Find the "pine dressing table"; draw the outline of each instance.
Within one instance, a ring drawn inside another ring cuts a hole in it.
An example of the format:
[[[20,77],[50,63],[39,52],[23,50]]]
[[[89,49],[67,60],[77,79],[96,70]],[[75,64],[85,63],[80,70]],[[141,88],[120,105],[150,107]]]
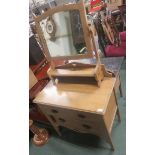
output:
[[[56,86],[52,84],[51,80],[47,85],[36,97],[33,102],[37,104],[48,119],[59,135],[61,135],[59,129],[60,125],[78,132],[86,133],[90,133],[98,136],[103,138],[104,137],[106,141],[110,144],[112,149],[114,150],[114,147],[112,143],[111,134],[112,129],[114,120],[117,113],[120,122],[120,117],[119,110],[115,93],[114,88],[116,82],[116,78],[105,78],[102,82],[101,86],[102,87],[98,88],[94,85],[86,84],[59,84]]]
[[[105,66],[101,62],[99,57],[98,50],[95,45],[94,35],[96,34],[92,23],[88,23],[85,8],[83,1],[76,4],[70,4],[62,6],[59,6],[49,10],[35,19],[37,30],[41,44],[46,54],[47,60],[51,62],[51,65],[47,73],[51,80],[41,92],[36,97],[33,102],[37,104],[60,136],[61,136],[60,127],[62,126],[81,133],[89,133],[103,138],[111,145],[112,151],[114,148],[111,137],[111,133],[115,117],[117,113],[120,122],[120,115],[115,93],[116,78],[114,73],[106,70]],[[96,64],[76,62],[76,61],[69,62],[63,65],[56,66],[53,60],[72,60],[90,58],[96,57]]]

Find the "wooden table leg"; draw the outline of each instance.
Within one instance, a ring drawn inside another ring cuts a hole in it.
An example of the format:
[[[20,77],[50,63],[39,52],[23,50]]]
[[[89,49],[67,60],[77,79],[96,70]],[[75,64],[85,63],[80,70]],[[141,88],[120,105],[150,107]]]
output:
[[[107,143],[110,144],[111,148],[112,151],[116,150],[115,149],[113,144],[112,141],[110,134],[110,132],[108,130],[106,125],[104,121],[103,120],[104,127],[104,131],[105,137],[103,138],[106,138]]]
[[[111,137],[109,137],[109,143],[111,146],[111,150],[114,151],[115,149],[113,144],[112,141]]]
[[[116,112],[118,117],[118,121],[121,122],[121,118],[119,110],[118,102],[117,101],[116,92],[114,90],[114,94],[117,106],[117,112]]]
[[[116,78],[115,89],[116,94],[119,89],[120,95],[122,98],[122,90],[121,85],[120,76],[119,74]]]
[[[123,97],[123,93],[121,84],[121,80],[120,82],[119,88],[120,94],[120,96]],[[119,78],[120,80],[120,77]]]

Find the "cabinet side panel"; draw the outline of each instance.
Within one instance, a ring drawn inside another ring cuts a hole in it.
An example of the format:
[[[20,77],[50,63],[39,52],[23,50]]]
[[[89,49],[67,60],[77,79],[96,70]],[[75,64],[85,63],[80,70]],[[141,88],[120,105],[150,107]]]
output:
[[[108,106],[106,110],[106,112],[104,116],[104,118],[105,124],[107,128],[109,133],[111,133],[112,128],[116,113],[117,109],[117,107],[116,100],[114,95],[114,91],[113,91],[110,98]]]

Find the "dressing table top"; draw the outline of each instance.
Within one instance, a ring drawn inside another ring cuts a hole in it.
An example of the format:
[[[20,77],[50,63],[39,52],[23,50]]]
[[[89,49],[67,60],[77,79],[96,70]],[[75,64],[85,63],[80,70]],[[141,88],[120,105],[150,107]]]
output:
[[[115,84],[116,78],[106,78],[106,76],[102,82],[102,83],[100,88],[95,85],[87,84],[76,84],[60,83],[56,86],[53,85],[51,80],[48,84],[47,84],[45,88],[39,93],[33,101],[35,103],[43,105],[46,105],[70,109],[89,112],[93,113],[104,114],[106,110],[111,95]]]

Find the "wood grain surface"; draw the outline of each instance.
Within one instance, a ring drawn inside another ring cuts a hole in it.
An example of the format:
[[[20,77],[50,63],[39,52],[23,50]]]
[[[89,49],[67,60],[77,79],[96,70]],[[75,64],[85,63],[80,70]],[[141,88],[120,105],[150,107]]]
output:
[[[68,84],[62,83],[55,86],[51,83],[53,82],[51,80],[46,87],[40,92],[34,100],[34,103],[46,105],[48,105],[70,109],[72,109],[90,112],[93,113],[97,113],[104,114],[104,113],[106,110],[112,92],[115,84],[116,78],[104,78],[104,79],[101,84],[101,86],[100,88],[94,85],[84,84]]]

